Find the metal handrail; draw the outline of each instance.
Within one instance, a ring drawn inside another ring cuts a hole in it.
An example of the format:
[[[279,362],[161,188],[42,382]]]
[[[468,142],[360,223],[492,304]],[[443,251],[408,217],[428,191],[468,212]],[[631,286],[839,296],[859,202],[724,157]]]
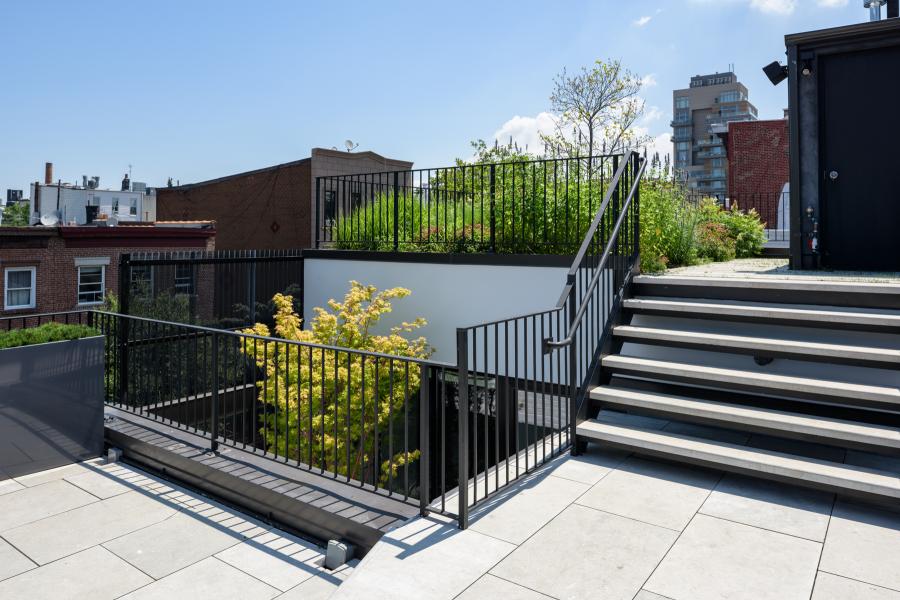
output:
[[[646,166],[645,160],[640,165],[636,178],[622,207],[621,213],[611,233],[610,238],[602,255],[594,275],[586,288],[583,300],[569,328],[569,333],[567,337],[561,340],[546,340],[545,345],[550,348],[559,348],[569,346],[574,340],[575,333],[580,325],[589,304],[588,299],[598,283],[611,253],[613,245],[618,240],[618,235],[640,182],[640,178]]]

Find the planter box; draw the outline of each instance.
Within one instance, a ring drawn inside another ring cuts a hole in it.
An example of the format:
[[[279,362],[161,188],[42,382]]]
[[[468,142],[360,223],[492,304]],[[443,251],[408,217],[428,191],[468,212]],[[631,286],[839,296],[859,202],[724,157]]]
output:
[[[23,475],[99,456],[103,449],[104,337],[94,337],[0,350],[0,480]]]

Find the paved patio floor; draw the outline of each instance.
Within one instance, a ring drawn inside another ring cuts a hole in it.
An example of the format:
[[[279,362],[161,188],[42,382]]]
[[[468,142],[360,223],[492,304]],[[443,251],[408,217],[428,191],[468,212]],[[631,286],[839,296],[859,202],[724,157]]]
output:
[[[678,267],[667,270],[662,276],[696,277],[722,277],[787,279],[844,282],[900,283],[900,273],[890,272],[841,271],[819,270],[790,270],[787,258],[749,258],[720,262],[708,263],[684,267]]]
[[[0,481],[0,599],[180,599],[253,600],[274,598],[312,600],[328,598],[352,569],[351,565],[336,571],[322,570],[323,549],[126,465],[94,461]]]
[[[900,600],[900,513],[836,498],[831,494],[592,448],[589,454],[574,459],[565,455],[520,483],[515,491],[477,510],[469,530],[459,531],[451,520],[441,517],[417,518],[385,536],[336,592],[335,599],[418,598],[532,600],[545,599],[668,600]],[[795,450],[814,454],[823,448],[797,442]]]

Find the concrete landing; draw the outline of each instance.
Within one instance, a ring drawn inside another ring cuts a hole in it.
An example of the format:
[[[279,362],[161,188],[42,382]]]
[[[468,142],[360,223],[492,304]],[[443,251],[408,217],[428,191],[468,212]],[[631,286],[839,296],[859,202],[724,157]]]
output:
[[[900,273],[894,272],[835,271],[813,270],[792,270],[788,268],[788,260],[784,258],[753,258],[751,259],[737,259],[730,261],[674,268],[667,271],[659,277],[675,276],[684,277],[717,277],[795,279],[800,280],[811,280],[855,282],[890,283],[900,285]]]
[[[334,599],[383,598],[476,599],[481,598],[645,600],[837,600],[900,600],[900,574],[895,563],[900,549],[900,513],[835,498],[832,494],[703,469],[655,461],[592,446],[588,454],[575,458],[563,456],[527,478],[507,494],[475,512],[469,530],[459,531],[453,522],[437,517],[417,518],[385,535],[336,593]],[[872,455],[849,452],[845,460],[867,465]],[[673,425],[664,420],[644,418],[644,426],[661,428]],[[811,444],[792,451],[815,454],[820,448]],[[900,461],[877,466],[900,470]],[[761,445],[766,438],[744,441]]]

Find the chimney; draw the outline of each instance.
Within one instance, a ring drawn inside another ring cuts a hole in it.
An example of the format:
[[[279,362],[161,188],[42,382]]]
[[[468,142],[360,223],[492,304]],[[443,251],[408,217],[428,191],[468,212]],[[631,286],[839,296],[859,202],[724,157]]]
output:
[[[45,176],[44,185],[51,185],[53,182],[53,162],[45,162]]]

